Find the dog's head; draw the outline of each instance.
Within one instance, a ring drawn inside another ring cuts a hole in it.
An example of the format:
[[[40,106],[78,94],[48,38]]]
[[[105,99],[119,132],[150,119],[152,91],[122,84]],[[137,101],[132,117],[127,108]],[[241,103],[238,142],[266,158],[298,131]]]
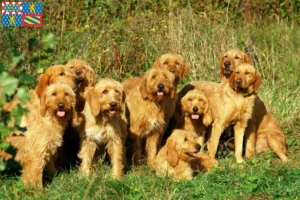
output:
[[[74,120],[77,121],[77,114],[75,110],[76,98],[75,94],[72,88],[68,85],[66,84],[56,83],[49,86],[48,86],[40,99],[40,106],[41,104],[40,110],[41,115],[44,116],[47,114],[52,117],[60,118],[61,120],[59,121],[65,121],[73,117]]]
[[[118,81],[111,79],[105,78],[107,79],[100,79],[94,87],[88,88],[86,92],[87,92],[86,97],[91,109],[91,111],[94,117],[96,117],[101,113],[110,117],[113,117],[117,115],[115,114],[124,114],[125,112],[125,93],[124,93],[122,85]]]
[[[143,98],[146,99],[155,100],[159,102],[165,98],[163,97],[169,96],[170,98],[174,98],[175,96],[175,89],[174,84],[175,78],[174,74],[169,71],[169,70],[162,68],[153,68],[148,71],[147,71],[143,77],[143,80],[140,87],[140,91],[142,95]]]
[[[40,99],[42,95],[45,90],[50,84],[57,83],[61,83],[69,85],[72,89],[76,90],[78,86],[79,82],[77,77],[69,72],[68,68],[64,65],[56,65],[49,67],[41,77],[40,76],[39,83],[35,90],[35,92]]]
[[[71,59],[66,65],[72,74],[76,75],[79,78],[82,83],[83,87],[93,86],[95,81],[95,75],[94,71],[89,64],[85,61],[81,59]]]
[[[251,65],[249,64],[242,64],[238,66],[237,66],[235,70],[230,77],[229,82],[230,86],[236,91],[239,93],[248,94],[250,94],[255,91],[259,88],[261,84],[261,80],[256,69]]]
[[[240,50],[236,49],[231,49],[223,54],[221,59],[220,68],[220,77],[222,78],[224,77],[228,79],[237,66],[244,63],[248,63],[251,64],[251,60],[247,54]]]
[[[189,72],[190,68],[186,61],[184,60],[182,56],[174,53],[168,53],[160,56],[155,62],[152,67],[155,68],[165,68],[167,69],[175,75],[175,83],[178,84],[180,80],[183,80],[187,74]]]
[[[183,115],[189,116],[192,120],[196,121],[200,119],[201,120],[202,118],[202,121],[205,126],[209,126],[212,122],[212,118],[211,111],[210,112],[208,101],[205,95],[200,92],[201,91],[195,90],[190,90],[181,100],[181,106]]]
[[[201,148],[201,145],[197,143],[195,133],[184,130],[182,130],[176,129],[167,140],[166,144],[167,152],[167,158],[166,158],[170,165],[174,167],[178,164],[179,160],[186,161],[184,162],[189,162],[197,157],[197,155]]]

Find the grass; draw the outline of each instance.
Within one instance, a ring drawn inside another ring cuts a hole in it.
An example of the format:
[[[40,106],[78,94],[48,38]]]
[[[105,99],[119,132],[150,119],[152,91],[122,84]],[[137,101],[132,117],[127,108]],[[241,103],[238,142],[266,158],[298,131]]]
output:
[[[122,180],[118,181],[109,178],[109,164],[99,162],[95,164],[96,173],[88,178],[80,178],[77,174],[77,169],[57,174],[51,183],[42,190],[25,189],[20,182],[18,175],[12,175],[2,174],[0,182],[0,199],[240,199],[300,199],[299,163],[300,157],[300,108],[298,102],[300,98],[300,72],[299,68],[300,54],[300,41],[299,26],[282,21],[275,21],[270,23],[248,24],[236,19],[221,10],[214,18],[209,18],[200,13],[194,13],[190,7],[173,12],[168,9],[157,12],[149,10],[144,11],[138,10],[123,13],[121,18],[115,19],[110,16],[103,15],[95,9],[77,9],[65,1],[58,10],[56,4],[45,4],[45,15],[43,28],[2,28],[0,35],[2,39],[1,46],[8,47],[1,49],[0,58],[5,66],[9,66],[12,47],[24,52],[28,48],[24,38],[36,37],[40,39],[44,33],[53,32],[59,41],[53,52],[49,53],[47,59],[41,58],[38,63],[33,63],[26,59],[18,69],[24,69],[35,77],[51,64],[65,63],[71,58],[80,57],[89,61],[94,68],[98,77],[111,77],[121,81],[132,76],[140,75],[149,68],[158,56],[168,51],[180,53],[190,63],[191,71],[181,86],[192,80],[198,80],[219,81],[218,74],[221,52],[231,48],[239,48],[248,52],[251,57],[263,80],[263,85],[258,91],[279,122],[287,136],[288,154],[295,162],[281,164],[274,153],[269,152],[247,160],[245,164],[236,164],[234,158],[231,154],[220,160],[220,166],[208,174],[200,174],[191,181],[174,182],[167,177],[157,177],[148,167],[144,166],[133,168]]]

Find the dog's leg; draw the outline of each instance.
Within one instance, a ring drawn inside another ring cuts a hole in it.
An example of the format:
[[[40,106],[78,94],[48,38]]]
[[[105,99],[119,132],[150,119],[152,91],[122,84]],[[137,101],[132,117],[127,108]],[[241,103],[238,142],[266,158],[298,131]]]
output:
[[[208,153],[211,158],[215,158],[215,156],[217,152],[219,141],[221,134],[224,129],[224,125],[223,127],[222,122],[221,124],[217,118],[213,124],[212,132],[210,138],[208,142]]]
[[[27,187],[33,187],[42,188],[43,186],[42,182],[43,174],[43,169],[45,165],[43,160],[36,156],[34,157],[28,157],[30,156],[26,157],[27,163],[24,163],[23,167],[21,180],[23,184]]]
[[[93,141],[92,141],[87,138],[85,138],[82,143],[80,152],[79,152],[78,156],[82,161],[81,166],[80,164],[79,172],[82,174],[87,176],[91,174],[92,168],[92,163],[95,152],[97,148],[97,144]]]
[[[245,157],[249,158],[252,157],[255,152],[255,147],[256,133],[254,121],[250,119],[248,122],[248,125],[245,131],[246,148],[245,153]]]
[[[271,132],[267,133],[267,140],[268,144],[273,151],[279,156],[282,161],[283,162],[287,162],[289,160],[287,156],[286,149],[286,139],[285,135],[279,132],[273,131],[269,131]]]
[[[244,161],[242,154],[243,152],[243,143],[244,135],[247,124],[242,122],[237,122],[234,127],[234,135],[235,151],[235,155],[237,163],[243,163]]]
[[[130,134],[130,140],[131,138],[133,144],[131,145],[132,147],[132,152],[133,150],[132,156],[132,160],[133,158],[134,165],[139,165],[141,164],[142,154],[142,148],[141,141],[142,143],[140,136],[139,136],[135,134]]]
[[[107,145],[108,154],[109,154],[112,166],[111,174],[113,178],[118,179],[120,179],[124,174],[124,159],[123,161],[124,155],[124,147],[121,138],[114,138],[114,139],[109,141]]]
[[[154,169],[155,169],[155,162],[157,153],[160,146],[161,139],[161,135],[158,133],[154,133],[147,137],[146,144],[147,162],[148,165]]]

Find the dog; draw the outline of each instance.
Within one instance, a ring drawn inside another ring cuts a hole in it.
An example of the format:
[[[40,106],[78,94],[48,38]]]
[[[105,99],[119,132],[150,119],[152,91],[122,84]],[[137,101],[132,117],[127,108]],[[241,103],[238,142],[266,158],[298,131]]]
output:
[[[289,160],[286,152],[287,150],[286,137],[283,131],[275,117],[267,107],[264,102],[259,95],[255,99],[254,106],[251,119],[249,120],[248,125],[245,132],[246,148],[245,153],[245,157],[252,157],[255,152],[260,153],[267,151],[270,148],[278,155],[282,162],[285,162]],[[234,70],[236,66],[242,63],[250,63],[252,62],[248,55],[240,50],[234,49],[226,52],[223,56],[221,60],[220,69],[220,77],[222,78],[222,82],[228,83],[229,77]]]
[[[248,121],[251,117],[255,98],[257,97],[256,90],[261,86],[261,80],[258,73],[252,65],[248,64],[242,64],[237,66],[235,70],[231,75],[228,84],[222,84],[207,82],[193,82],[183,88],[183,92],[186,92],[192,89],[196,89],[202,92],[207,98],[212,114],[213,121],[212,126],[212,132],[208,142],[208,152],[210,157],[215,158],[220,137],[223,130],[229,125],[233,125],[235,141],[235,156],[238,163],[244,162],[243,155],[243,140],[246,127],[247,127]]]
[[[129,138],[131,141],[131,145],[128,149],[133,152],[128,158],[133,158],[134,164],[139,165],[142,158],[142,143],[145,139],[146,146],[145,147],[145,151],[147,159],[147,164],[155,170],[155,160],[158,150],[160,147],[162,137],[170,119],[174,112],[175,108],[175,103],[173,103],[176,93],[174,84],[175,78],[174,74],[168,70],[163,68],[152,68],[144,74],[142,82],[136,82],[135,78],[128,79],[123,82],[123,85],[126,96],[126,103],[128,111],[128,117],[130,125],[129,128]],[[132,87],[134,83],[136,87]]]
[[[24,150],[17,153],[16,159],[19,160],[23,167],[21,180],[25,186],[35,186],[42,189],[42,176],[44,170],[52,176],[56,170],[54,163],[57,148],[62,145],[62,137],[67,126],[70,120],[73,120],[74,125],[77,125],[78,121],[75,109],[76,100],[75,93],[69,85],[65,84],[56,83],[48,86],[43,93],[40,99],[40,106],[30,110],[29,114],[26,115],[27,120],[27,131],[25,134],[25,139]]]
[[[203,148],[205,143],[205,133],[206,129],[212,122],[212,116],[206,96],[197,90],[190,90],[185,94],[179,92],[174,115],[174,119],[173,123],[176,124],[176,128],[185,130],[193,132],[197,134],[198,138],[198,142]]]
[[[82,175],[90,175],[92,172],[92,162],[96,151],[101,145],[106,147],[112,166],[111,174],[113,178],[120,179],[124,173],[124,168],[126,164],[125,145],[127,134],[127,125],[125,101],[125,95],[121,83],[111,79],[100,79],[96,85],[87,89],[85,93],[86,99],[86,103],[83,112],[84,119],[79,129],[81,140],[81,148],[78,157],[82,160],[79,170]]]
[[[85,104],[85,100],[83,96],[84,92],[86,87],[90,87],[94,86],[95,82],[95,72],[87,62],[81,59],[71,59],[66,65],[66,66],[70,71],[73,74],[80,80],[80,84],[78,88],[78,90],[76,90],[77,100],[76,110],[80,113],[83,109]]]
[[[200,153],[201,145],[197,141],[197,135],[193,132],[188,131],[184,130],[175,129],[169,138],[168,138],[165,146],[161,148],[156,158],[156,174],[160,176],[164,176],[166,175],[170,176],[176,180],[188,180],[192,179],[194,175],[194,171],[197,169],[210,168],[214,166],[217,166],[218,162],[214,159],[212,159]],[[205,166],[201,165],[205,163]]]

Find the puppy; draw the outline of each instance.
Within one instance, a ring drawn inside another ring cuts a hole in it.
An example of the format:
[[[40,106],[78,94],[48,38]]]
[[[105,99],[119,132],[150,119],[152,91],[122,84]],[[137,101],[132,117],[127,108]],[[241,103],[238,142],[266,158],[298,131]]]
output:
[[[78,155],[82,162],[79,170],[82,175],[90,175],[92,171],[92,162],[97,148],[104,145],[106,148],[112,164],[112,168],[111,173],[113,178],[120,179],[124,173],[124,167],[126,163],[125,154],[125,142],[127,135],[127,122],[125,112],[125,98],[122,85],[117,81],[110,79],[100,79],[94,87],[88,89],[85,94],[87,100],[82,114],[84,115],[84,120],[79,129],[81,138],[81,148]]]
[[[201,146],[196,140],[195,134],[191,132],[183,130],[174,130],[170,137],[167,140],[166,144],[159,152],[156,158],[156,174],[162,176],[169,175],[167,176],[172,176],[175,180],[179,180],[184,179],[188,180],[192,179],[194,171],[191,166],[191,162],[196,159],[201,148]]]
[[[255,152],[259,153],[266,152],[270,148],[278,155],[282,162],[285,162],[289,160],[286,152],[287,146],[286,141],[286,137],[283,131],[275,117],[267,107],[261,97],[257,96],[254,101],[254,105],[251,119],[249,120],[248,125],[245,132],[246,148],[245,153],[245,157],[252,157]],[[247,54],[237,49],[233,49],[226,52],[222,57],[220,67],[220,76],[222,79],[222,83],[227,83],[230,76],[237,66],[243,63],[251,63],[251,60]]]
[[[237,66],[234,73],[230,77],[229,84],[221,84],[206,82],[194,82],[183,88],[183,92],[186,92],[192,89],[196,89],[202,92],[207,98],[212,114],[213,121],[211,137],[208,142],[208,151],[210,157],[215,158],[220,136],[224,129],[229,125],[233,125],[235,141],[235,156],[238,163],[244,162],[242,154],[243,150],[243,142],[244,134],[248,121],[251,117],[255,98],[256,98],[256,91],[261,84],[261,80],[257,72],[253,66],[249,64],[242,64]]]
[[[26,115],[27,120],[27,131],[25,134],[25,140],[24,151],[18,152],[17,158],[23,167],[21,180],[25,186],[35,186],[41,189],[42,185],[42,175],[44,170],[52,176],[56,170],[54,164],[55,154],[58,148],[62,143],[62,137],[66,127],[72,118],[75,125],[77,122],[77,115],[75,109],[76,100],[74,92],[71,87],[65,84],[56,84],[52,84],[46,88],[40,99],[40,106],[35,109],[31,109],[28,115]]]
[[[184,94],[182,92],[178,94],[178,97],[176,105],[176,110],[174,116],[175,120],[174,122],[178,129],[182,129],[196,133],[198,137],[197,141],[203,148],[205,141],[205,132],[206,128],[212,123],[212,117],[207,98],[199,91],[195,90],[191,90]]]
[[[138,85],[135,78],[126,80],[123,84],[126,95],[126,102],[128,110],[128,118],[130,123],[129,132],[129,138],[132,140],[130,148],[133,158],[135,164],[139,164],[142,157],[142,142],[144,139],[146,144],[145,151],[148,165],[155,168],[155,160],[159,147],[160,149],[161,140],[167,125],[175,109],[175,103],[169,103],[174,101],[175,95],[175,89],[174,85],[175,77],[173,73],[169,72],[169,70],[161,68],[152,68],[144,74],[142,82],[141,81]],[[132,84],[136,84],[136,85],[132,88]]]

